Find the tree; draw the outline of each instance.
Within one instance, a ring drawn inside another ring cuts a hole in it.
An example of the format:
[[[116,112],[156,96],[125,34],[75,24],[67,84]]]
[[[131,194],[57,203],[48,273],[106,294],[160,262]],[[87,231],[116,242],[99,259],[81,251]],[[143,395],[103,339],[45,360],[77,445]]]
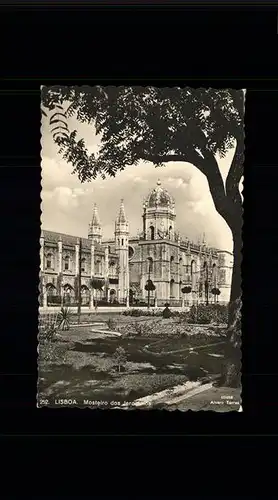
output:
[[[150,292],[155,290],[156,288],[152,280],[150,279],[148,279],[147,282],[146,286],[145,284],[145,289],[148,293],[148,309],[150,306]]]
[[[126,352],[123,347],[118,347],[115,352],[114,355],[115,360],[118,366],[118,370],[120,373],[121,366],[123,366],[125,364],[127,360],[127,356]]]

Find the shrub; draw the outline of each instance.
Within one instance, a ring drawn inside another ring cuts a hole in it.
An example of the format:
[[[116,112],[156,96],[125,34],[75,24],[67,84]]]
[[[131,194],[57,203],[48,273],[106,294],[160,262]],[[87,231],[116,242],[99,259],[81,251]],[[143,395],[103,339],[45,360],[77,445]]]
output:
[[[107,322],[107,325],[109,329],[110,330],[116,331],[115,330],[117,326],[117,321],[116,323],[115,319],[111,318],[109,318]]]
[[[57,330],[57,326],[56,328],[55,322],[50,322],[52,323],[46,324],[42,323],[39,327],[39,342],[43,343],[47,342],[51,342],[54,340]]]
[[[61,331],[69,330],[70,326],[70,322],[71,312],[69,308],[67,307],[62,307],[57,319],[58,325],[58,329],[63,330]]]
[[[204,305],[206,304],[201,304],[197,306],[193,305],[190,310],[188,314],[188,322],[193,323],[201,324],[218,323],[227,323],[228,319],[228,306],[219,304],[212,304]]]
[[[122,312],[122,315],[129,316],[137,317],[142,316],[148,317],[151,316],[159,317],[163,314],[161,310],[152,309],[148,310],[133,309],[129,309]]]
[[[172,314],[169,308],[168,304],[167,303],[166,306],[162,313],[163,318],[170,318]]]
[[[115,361],[118,366],[118,370],[120,373],[121,366],[125,365],[125,364],[127,360],[127,356],[126,352],[123,347],[118,347],[115,352],[114,355]]]

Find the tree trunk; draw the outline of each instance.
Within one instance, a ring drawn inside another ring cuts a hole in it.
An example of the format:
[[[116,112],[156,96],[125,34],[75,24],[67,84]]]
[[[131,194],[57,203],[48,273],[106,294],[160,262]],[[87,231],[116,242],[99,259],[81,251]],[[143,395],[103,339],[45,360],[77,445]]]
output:
[[[228,328],[233,324],[235,316],[237,302],[240,300],[242,291],[241,286],[241,274],[242,252],[242,242],[241,227],[232,229],[233,239],[234,244],[233,253],[234,258],[232,278],[230,299],[228,319]]]

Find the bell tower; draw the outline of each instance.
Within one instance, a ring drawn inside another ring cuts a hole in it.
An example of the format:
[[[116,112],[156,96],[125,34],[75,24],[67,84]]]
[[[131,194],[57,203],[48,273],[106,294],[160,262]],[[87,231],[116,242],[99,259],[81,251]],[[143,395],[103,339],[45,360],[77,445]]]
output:
[[[176,215],[175,210],[175,202],[166,189],[161,186],[161,181],[158,179],[156,186],[148,195],[143,205],[143,229],[144,239],[149,240],[165,239],[174,240]]]
[[[129,226],[124,207],[124,202],[122,198],[119,212],[115,224],[115,250],[118,255],[119,261],[118,269],[119,283],[119,297],[118,295],[119,300],[123,300],[128,299],[129,289],[129,277],[128,254],[128,246]]]
[[[96,204],[94,204],[93,211],[92,220],[89,226],[88,237],[88,239],[90,239],[94,242],[100,244],[101,244],[102,238],[102,230],[97,208]]]

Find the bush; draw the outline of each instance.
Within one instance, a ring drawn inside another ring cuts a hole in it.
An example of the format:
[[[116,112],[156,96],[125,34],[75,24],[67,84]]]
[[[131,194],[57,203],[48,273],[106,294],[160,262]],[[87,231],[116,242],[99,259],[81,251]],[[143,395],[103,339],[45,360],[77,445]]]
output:
[[[162,313],[163,318],[170,318],[172,314],[170,310],[168,305],[166,305],[166,306]]]
[[[109,330],[115,331],[117,326],[117,321],[116,323],[115,319],[111,318],[109,318],[107,322],[107,327],[108,325]]]
[[[69,330],[70,326],[70,319],[72,314],[69,308],[67,307],[62,307],[57,319],[58,323],[58,329],[63,330],[61,331]]]
[[[52,342],[55,338],[56,332],[57,332],[57,328],[55,324],[55,322],[52,322],[48,324],[44,324],[42,323],[39,327],[39,342],[42,343]]]
[[[193,305],[190,310],[187,316],[189,323],[206,324],[215,323],[228,323],[228,306],[219,304],[212,304],[204,305],[206,304],[201,304],[197,306]]]
[[[123,347],[118,347],[115,352],[114,355],[115,363],[116,363],[118,367],[118,370],[120,373],[121,367],[125,365],[127,360],[127,356],[126,352]]]

